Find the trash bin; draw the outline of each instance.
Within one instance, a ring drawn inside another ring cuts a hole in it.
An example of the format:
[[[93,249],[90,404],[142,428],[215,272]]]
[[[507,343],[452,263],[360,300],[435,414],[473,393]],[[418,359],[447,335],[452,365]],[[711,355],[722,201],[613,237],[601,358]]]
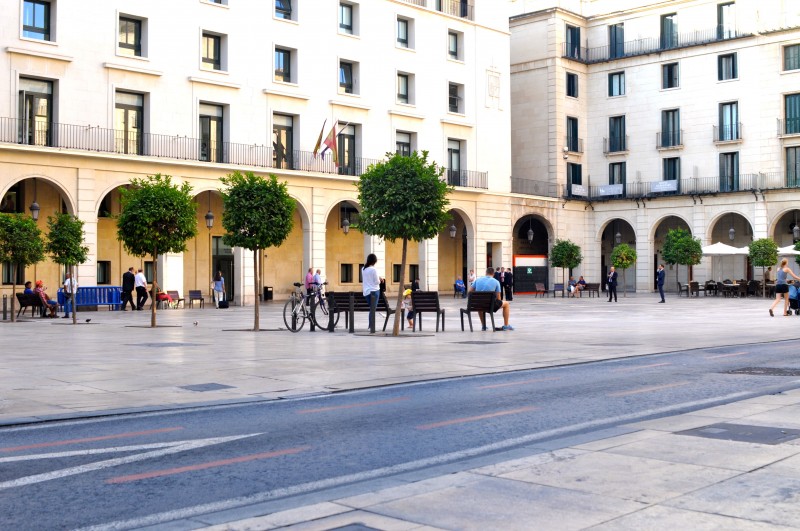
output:
[[[271,286],[264,286],[263,291],[263,301],[269,301],[273,300],[273,287]]]

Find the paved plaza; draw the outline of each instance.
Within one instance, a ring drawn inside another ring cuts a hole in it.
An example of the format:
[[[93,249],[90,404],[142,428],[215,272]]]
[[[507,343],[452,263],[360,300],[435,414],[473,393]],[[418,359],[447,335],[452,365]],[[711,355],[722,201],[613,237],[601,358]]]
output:
[[[3,353],[0,365],[0,423],[8,425],[45,419],[223,403],[269,400],[399,383],[551,366],[696,348],[797,339],[800,316],[769,318],[770,299],[668,296],[668,304],[657,304],[658,295],[630,294],[613,304],[602,298],[567,299],[517,296],[512,304],[512,332],[461,332],[458,315],[463,299],[444,298],[447,331],[434,333],[434,319],[425,315],[423,332],[404,332],[402,338],[366,334],[366,315],[356,315],[356,334],[282,330],[282,300],[261,305],[263,332],[242,331],[252,325],[252,308],[159,310],[159,329],[149,329],[149,312],[95,312],[79,314],[82,325],[72,326],[62,320],[34,319],[2,324]],[[586,437],[539,443],[453,469],[444,468],[384,480],[366,493],[346,493],[283,512],[256,506],[185,520],[183,529],[218,524],[214,529],[331,529],[357,524],[378,529],[788,529],[800,526],[800,440],[775,445],[688,437],[675,432],[722,422],[800,429],[800,391],[795,390],[655,420],[625,425]]]

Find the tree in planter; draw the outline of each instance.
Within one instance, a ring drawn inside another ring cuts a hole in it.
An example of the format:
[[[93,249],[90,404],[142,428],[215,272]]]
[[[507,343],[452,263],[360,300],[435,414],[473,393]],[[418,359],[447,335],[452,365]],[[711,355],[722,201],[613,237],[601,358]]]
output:
[[[227,233],[223,236],[224,243],[233,247],[241,247],[253,251],[255,300],[254,309],[254,331],[259,331],[260,323],[259,286],[261,286],[259,261],[262,249],[282,245],[292,230],[295,201],[289,196],[286,183],[278,182],[277,177],[271,173],[268,180],[249,171],[244,173],[237,171],[220,179],[228,187],[222,194],[224,208],[222,224]]]
[[[778,248],[776,243],[770,238],[763,238],[754,241],[749,244],[749,257],[752,264],[758,267],[762,267],[762,279],[765,268],[776,264],[778,260]],[[765,296],[766,290],[766,282],[762,282],[762,296]]]
[[[153,260],[154,288],[151,293],[155,299],[157,291],[158,255],[165,253],[177,253],[186,251],[186,242],[197,235],[196,207],[191,193],[192,188],[187,182],[180,185],[173,184],[170,175],[157,174],[144,178],[132,179],[130,188],[121,188],[121,211],[117,219],[118,238],[130,254],[139,257],[151,255]],[[156,314],[157,301],[153,300],[151,306],[151,327],[157,327]]]
[[[582,261],[581,249],[578,245],[568,240],[557,239],[553,247],[550,252],[550,258],[551,266],[557,268],[562,268],[562,296],[567,284],[564,281],[566,269],[573,269],[579,265]]]
[[[358,229],[365,233],[381,237],[389,241],[402,240],[402,262],[399,281],[400,287],[404,285],[408,241],[418,242],[436,237],[450,218],[447,210],[448,196],[453,190],[442,179],[443,168],[427,161],[428,151],[415,152],[408,156],[387,153],[388,160],[372,165],[360,177],[357,183],[358,197],[362,210],[359,215]],[[398,292],[393,334],[398,337],[400,328],[400,309],[403,297],[401,288]]]
[[[623,297],[626,297],[627,286],[626,281],[626,269],[634,265],[637,259],[637,254],[634,248],[627,244],[622,243],[617,245],[614,248],[611,255],[611,262],[614,267],[622,270],[623,280]]]
[[[41,262],[44,258],[44,244],[41,231],[33,219],[21,214],[0,214],[0,262],[7,262],[11,264],[12,291],[11,306],[11,321],[16,323],[16,282],[18,269]]]
[[[702,258],[702,247],[699,238],[693,238],[690,232],[684,229],[670,229],[667,234],[664,243],[662,251],[664,261],[671,265],[682,265],[691,266],[699,264]]]
[[[84,240],[84,222],[71,214],[58,213],[48,217],[48,233],[45,244],[46,252],[52,256],[54,262],[63,265],[69,270],[71,280],[75,280],[74,266],[84,263],[88,258],[88,247],[82,245]],[[72,310],[73,324],[77,324],[77,306],[74,293],[66,294],[64,295],[72,298]]]

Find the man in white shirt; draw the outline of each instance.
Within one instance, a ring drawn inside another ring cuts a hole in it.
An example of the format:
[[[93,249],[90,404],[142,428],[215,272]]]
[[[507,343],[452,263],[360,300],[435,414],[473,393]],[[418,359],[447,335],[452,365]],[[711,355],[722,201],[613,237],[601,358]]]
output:
[[[63,291],[66,302],[64,306],[65,314],[62,318],[69,318],[71,312],[76,291],[78,286],[77,281],[71,278],[71,274],[67,271],[65,275],[65,280],[63,284]]]
[[[148,298],[147,291],[147,281],[142,269],[139,269],[135,277],[135,287],[137,294],[137,305],[136,309],[141,311]]]

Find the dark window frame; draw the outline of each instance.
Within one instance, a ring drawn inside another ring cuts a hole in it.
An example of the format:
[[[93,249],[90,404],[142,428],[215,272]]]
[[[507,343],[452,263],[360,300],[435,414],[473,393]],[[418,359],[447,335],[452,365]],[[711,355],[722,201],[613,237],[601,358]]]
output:
[[[97,285],[107,285],[111,284],[111,262],[104,260],[98,260],[97,263],[96,277],[96,281]]]
[[[660,20],[660,43],[662,49],[668,49],[676,47],[678,44],[677,19],[677,13],[663,14]]]
[[[662,79],[661,88],[664,90],[680,88],[680,68],[678,62],[673,62],[661,65]]]
[[[463,85],[452,83],[448,83],[448,111],[452,113],[462,114],[464,113],[463,102],[463,97],[461,94]]]
[[[354,19],[355,5],[344,2],[339,2],[339,31],[351,35],[355,34],[354,29]],[[349,18],[349,25],[345,18],[345,14],[348,14]]]
[[[392,283],[399,283],[400,279],[400,274],[402,270],[402,264],[392,264]]]
[[[579,79],[577,74],[568,72],[566,74],[566,96],[570,97],[579,98]]]
[[[617,162],[609,163],[609,185],[614,185],[619,184],[626,185],[626,161],[621,162]]]
[[[293,169],[294,152],[293,147],[294,138],[295,116],[278,113],[273,114],[273,168]],[[275,115],[286,117],[291,120],[291,125],[276,124]],[[281,138],[285,138],[285,144],[281,142]]]
[[[123,146],[121,150],[117,150],[118,153],[141,155],[143,144],[144,108],[144,94],[134,94],[142,97],[142,106],[120,103],[115,99],[115,143],[121,141]],[[123,130],[116,129],[116,118],[117,110],[124,111]],[[136,124],[130,124],[130,120],[131,112],[135,112],[136,120]],[[131,133],[138,130],[138,137],[131,139]],[[126,92],[127,91],[116,91],[115,95]],[[122,138],[116,137],[120,133],[122,134]]]
[[[579,59],[581,56],[581,42],[580,38],[581,28],[570,24],[566,24],[565,32],[566,52],[567,57]]]
[[[736,52],[731,52],[733,53],[722,54],[717,57],[718,75],[718,81],[738,80],[738,57]],[[726,60],[731,59],[730,69],[725,64]]]
[[[681,175],[681,170],[680,157],[671,157],[662,159],[662,180],[667,181],[675,180],[680,181]]]
[[[609,152],[618,152],[627,151],[626,139],[626,115],[610,116],[609,119],[609,142],[608,144]]]
[[[202,34],[201,57],[202,63],[205,65],[210,65],[211,69],[218,71],[222,71],[221,49],[222,51],[222,36],[205,32]],[[210,50],[213,56],[208,56]],[[208,49],[210,44],[211,50]]]
[[[353,273],[353,264],[340,264],[340,284],[349,284],[354,282]]]
[[[626,95],[625,78],[625,71],[612,72],[608,74],[608,97],[617,97]]]
[[[142,21],[143,20],[124,16],[119,16],[119,30],[118,35],[121,39],[123,31],[123,25],[128,26],[133,26],[132,38],[133,38],[134,43],[119,41],[117,47],[121,50],[130,50],[130,53],[122,53],[125,55],[137,57],[142,57]],[[125,34],[126,40],[131,34],[130,29],[126,28]]]
[[[796,93],[794,94],[786,94],[784,97],[784,104],[785,128],[784,130],[785,134],[800,134],[800,93]]]
[[[23,7],[23,37],[33,39],[47,41],[51,41],[51,19],[52,6],[50,1],[40,0],[24,0]],[[36,5],[43,8],[41,25],[37,25],[36,14]],[[29,9],[32,9],[33,21],[33,25],[28,25],[24,24],[25,19]]]
[[[339,87],[344,90],[344,93],[349,94],[355,94],[354,71],[354,63],[347,61],[340,61],[339,66]]]
[[[408,19],[397,17],[397,34],[396,41],[401,47],[406,48],[410,48],[410,24]],[[400,30],[404,26],[404,32]]]
[[[448,55],[450,59],[455,60],[460,60],[460,48],[461,50],[460,42],[459,33],[454,31],[448,31]]]
[[[403,131],[396,131],[395,136],[396,134],[396,153],[402,156],[410,156],[411,152],[411,145],[412,133],[408,133]],[[399,134],[403,134],[408,135],[408,142],[401,141],[397,136]]]
[[[624,57],[625,53],[624,48],[624,23],[618,23],[608,26],[609,32],[609,58],[614,59]]]
[[[293,12],[293,0],[275,0],[275,17],[279,19],[288,20],[292,20]]]
[[[800,70],[800,44],[789,45],[783,47],[783,70],[786,71]]]
[[[573,152],[579,152],[579,123],[578,118],[574,117],[568,116],[566,120],[567,138],[567,145],[568,151]]]
[[[406,73],[397,73],[397,99],[399,103],[410,104],[410,75]],[[404,81],[405,87],[405,93],[402,92],[402,85],[401,81]]]
[[[274,59],[275,63],[274,72],[274,80],[281,82],[288,83],[293,82],[292,77],[292,70],[291,66],[292,56],[293,54],[291,49],[275,46]]]

